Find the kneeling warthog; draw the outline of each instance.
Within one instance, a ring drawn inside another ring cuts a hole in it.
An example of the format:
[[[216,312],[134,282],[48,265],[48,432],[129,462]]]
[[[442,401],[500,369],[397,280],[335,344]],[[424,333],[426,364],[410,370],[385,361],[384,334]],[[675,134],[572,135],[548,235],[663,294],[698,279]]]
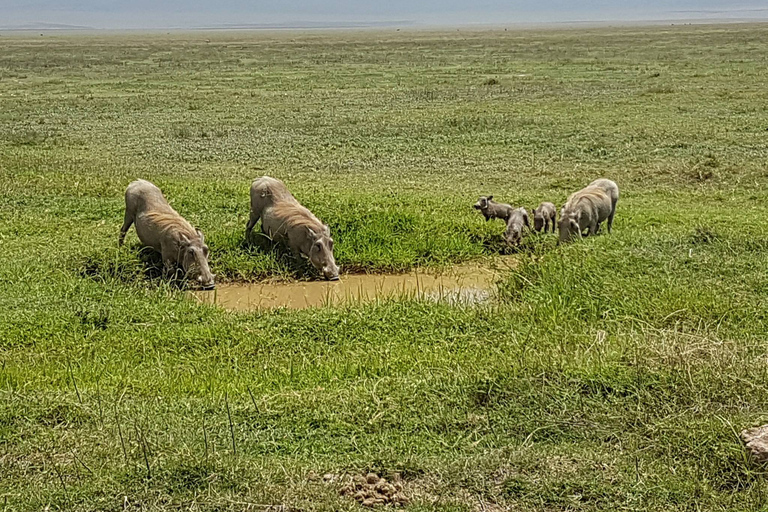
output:
[[[250,216],[246,229],[246,239],[250,238],[251,232],[257,221],[261,219],[262,232],[272,239],[286,244],[295,257],[306,257],[315,268],[328,280],[339,280],[339,269],[335,262],[333,251],[333,240],[330,234],[330,229],[296,200],[282,181],[266,176],[255,180],[250,187]]]
[[[556,208],[554,204],[550,202],[542,202],[539,206],[532,211],[534,219],[534,230],[537,232],[542,232],[546,233],[549,228],[554,234],[556,221]]]
[[[597,233],[600,225],[605,220],[609,221],[609,233],[615,211],[616,203],[618,199],[618,188],[615,183],[609,180],[597,180],[585,188],[572,194],[562,209],[559,224],[559,242],[566,242],[576,238],[581,238],[583,231],[588,228],[588,234],[593,235]]]
[[[125,195],[126,207],[124,221],[120,231],[119,245],[123,244],[128,229],[134,222],[138,237],[144,245],[152,248],[161,254],[166,275],[174,271],[179,265],[188,277],[193,278],[205,289],[214,289],[214,276],[210,270],[208,260],[209,249],[205,243],[203,233],[198,229],[193,228],[182,216],[171,207],[158,187],[148,181],[138,180],[128,184]]]
[[[490,196],[481,196],[473,206],[473,208],[480,210],[487,222],[488,220],[496,218],[502,219],[506,222],[514,209],[511,205],[507,204],[492,202],[493,196]]]
[[[520,207],[512,211],[507,221],[507,224],[505,232],[505,239],[509,245],[519,245],[522,239],[523,228],[530,228],[529,220],[529,216],[527,212],[524,208]]]

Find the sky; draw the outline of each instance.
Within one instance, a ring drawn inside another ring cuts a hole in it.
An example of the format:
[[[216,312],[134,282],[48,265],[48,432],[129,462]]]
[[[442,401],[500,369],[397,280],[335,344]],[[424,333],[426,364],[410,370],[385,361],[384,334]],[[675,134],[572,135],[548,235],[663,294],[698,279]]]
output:
[[[547,23],[553,22],[712,19],[768,19],[768,3],[764,0],[646,0],[641,3],[623,0],[305,0],[0,0],[0,28],[29,28],[66,25],[103,29],[217,28],[232,26],[257,25],[309,26],[320,25],[356,25],[375,24],[432,26],[439,25]]]

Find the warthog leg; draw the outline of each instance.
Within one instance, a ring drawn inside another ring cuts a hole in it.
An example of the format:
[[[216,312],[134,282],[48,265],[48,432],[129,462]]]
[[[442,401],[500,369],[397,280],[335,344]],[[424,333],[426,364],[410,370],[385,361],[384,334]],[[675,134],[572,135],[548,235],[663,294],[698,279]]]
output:
[[[164,259],[163,264],[163,278],[166,279],[171,277],[175,274],[176,270],[176,262],[170,259]]]
[[[254,215],[252,211],[246,227],[245,237],[247,241],[248,240],[250,239],[252,230],[259,218],[259,215]]]
[[[134,220],[133,215],[129,215],[127,210],[125,214],[124,222],[120,230],[119,241],[118,239],[119,247],[123,245],[125,237]]]

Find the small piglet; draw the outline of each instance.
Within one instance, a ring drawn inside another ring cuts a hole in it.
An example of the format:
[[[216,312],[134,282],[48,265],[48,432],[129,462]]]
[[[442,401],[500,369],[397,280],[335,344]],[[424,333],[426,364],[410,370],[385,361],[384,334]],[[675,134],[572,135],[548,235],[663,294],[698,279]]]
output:
[[[537,232],[542,232],[546,233],[549,228],[554,234],[556,221],[556,208],[554,204],[550,202],[542,202],[537,208],[533,209],[534,225],[534,230]]]
[[[497,218],[507,221],[514,208],[510,204],[497,203],[492,200],[494,196],[481,196],[473,206],[476,209],[480,210],[485,217],[486,221]]]
[[[522,239],[523,227],[530,229],[529,216],[527,212],[524,208],[520,207],[512,211],[507,221],[507,224],[505,232],[505,239],[509,245],[519,245]]]

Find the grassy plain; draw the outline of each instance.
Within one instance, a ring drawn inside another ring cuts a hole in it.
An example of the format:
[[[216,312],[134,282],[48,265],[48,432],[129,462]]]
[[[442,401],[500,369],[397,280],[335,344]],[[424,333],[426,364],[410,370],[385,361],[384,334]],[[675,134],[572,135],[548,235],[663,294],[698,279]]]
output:
[[[0,37],[0,321],[0,501],[7,510],[311,510],[351,510],[360,506],[316,475],[403,474],[411,510],[758,510],[768,501],[766,473],[746,459],[736,433],[742,428],[768,422],[768,348],[766,337],[768,218],[768,28],[764,24],[548,31],[342,32]],[[139,176],[156,182],[182,214],[206,231],[213,269],[223,281],[306,277],[272,252],[242,244],[250,181],[263,173],[282,178],[335,232],[337,260],[346,271],[383,271],[450,264],[498,253],[502,224],[486,223],[470,206],[481,193],[528,206],[565,197],[597,176],[612,177],[623,190],[613,234],[558,248],[553,237],[530,237],[493,304],[467,307],[408,300],[314,310],[235,314],[196,304],[177,289],[147,278],[133,231],[124,250],[116,248],[126,184]]]

